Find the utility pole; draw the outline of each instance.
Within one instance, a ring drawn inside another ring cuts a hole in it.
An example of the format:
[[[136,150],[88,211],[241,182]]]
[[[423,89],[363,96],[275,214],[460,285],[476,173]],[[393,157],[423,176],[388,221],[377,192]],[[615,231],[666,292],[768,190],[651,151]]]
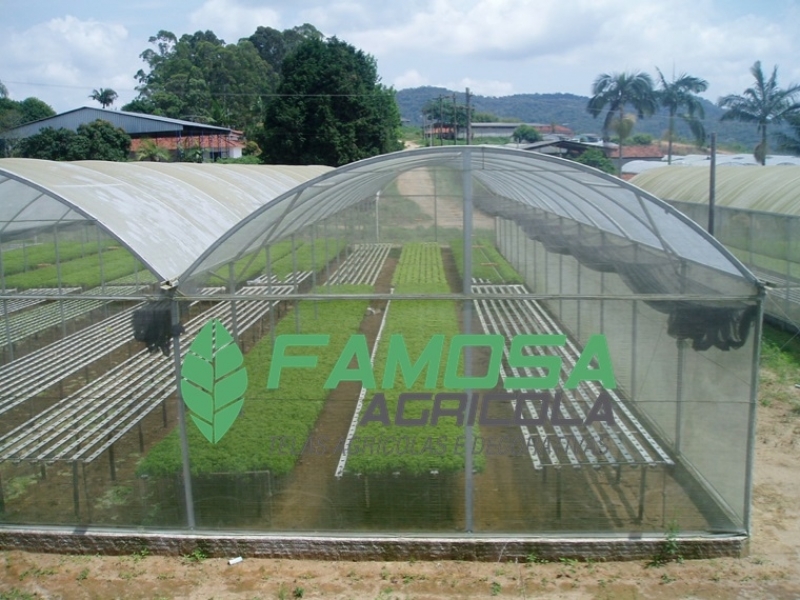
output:
[[[465,141],[466,145],[470,145],[472,140],[471,110],[470,90],[467,86],[466,91],[466,139]]]
[[[443,145],[442,133],[443,121],[444,123],[443,114],[443,96],[440,94],[439,99],[438,132],[439,141],[439,145]]]
[[[712,133],[711,136],[710,148],[711,156],[709,186],[709,202],[708,225],[708,231],[713,237],[715,226],[715,191],[716,169],[716,133]]]
[[[457,133],[458,129],[457,118],[457,98],[456,93],[453,93],[453,133],[454,145],[457,145]]]

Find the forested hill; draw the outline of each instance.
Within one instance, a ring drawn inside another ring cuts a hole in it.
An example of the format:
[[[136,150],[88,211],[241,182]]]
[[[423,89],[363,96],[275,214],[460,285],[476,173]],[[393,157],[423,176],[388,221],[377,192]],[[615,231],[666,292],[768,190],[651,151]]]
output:
[[[493,114],[503,120],[511,120],[523,122],[564,125],[577,133],[600,133],[604,114],[595,119],[587,111],[588,97],[571,94],[553,93],[549,94],[520,94],[502,97],[472,96],[473,111]],[[451,102],[455,92],[457,104],[464,105],[466,94],[438,87],[420,87],[401,90],[396,94],[401,117],[418,126],[422,124],[422,108],[428,102],[445,95],[445,101]],[[719,144],[740,144],[750,149],[758,142],[757,127],[736,122],[719,122],[722,110],[708,100],[703,100],[706,130],[710,133],[716,130]],[[667,114],[663,112],[638,121],[635,127],[635,133],[648,133],[657,138],[663,137],[667,128]],[[688,129],[680,124],[676,135],[690,137]]]

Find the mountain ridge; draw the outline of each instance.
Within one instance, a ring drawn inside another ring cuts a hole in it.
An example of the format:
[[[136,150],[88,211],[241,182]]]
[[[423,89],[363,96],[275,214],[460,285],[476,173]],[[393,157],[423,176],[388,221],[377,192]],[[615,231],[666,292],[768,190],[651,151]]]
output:
[[[490,113],[501,119],[532,123],[565,125],[576,134],[601,132],[604,112],[595,119],[586,109],[590,97],[567,93],[527,93],[505,96],[491,96],[471,95],[472,111]],[[705,117],[704,122],[707,133],[716,132],[718,144],[741,146],[750,152],[760,140],[755,125],[729,121],[719,121],[724,111],[711,102],[701,97]],[[452,102],[454,93],[458,105],[465,105],[465,93],[434,86],[424,86],[396,91],[397,102],[402,118],[412,125],[421,126],[423,122],[422,109],[426,103],[444,96],[444,102]],[[657,139],[666,137],[668,122],[668,113],[662,109],[654,115],[637,120],[633,133],[648,133]],[[680,119],[676,119],[676,137],[691,141],[690,130]],[[777,149],[774,141],[770,139],[771,151]],[[782,131],[777,127],[772,127],[770,132]]]

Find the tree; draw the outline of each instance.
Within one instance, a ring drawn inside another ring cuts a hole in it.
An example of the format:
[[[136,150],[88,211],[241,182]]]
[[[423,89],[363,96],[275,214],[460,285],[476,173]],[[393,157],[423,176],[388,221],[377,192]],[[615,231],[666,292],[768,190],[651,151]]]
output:
[[[668,164],[671,164],[673,142],[676,116],[683,120],[688,126],[694,137],[699,148],[705,142],[706,134],[702,121],[705,116],[700,99],[696,94],[706,91],[708,87],[708,81],[684,73],[668,82],[661,71],[656,67],[659,77],[659,88],[656,92],[659,104],[668,111],[669,116],[668,125]],[[687,110],[682,113],[678,112],[683,108]]]
[[[136,153],[136,159],[139,161],[163,162],[169,160],[170,154],[166,148],[158,145],[157,141],[150,138],[145,138],[141,140],[139,148]]]
[[[575,159],[576,162],[599,169],[610,174],[614,174],[616,170],[611,160],[607,157],[603,151],[598,148],[590,148],[585,151]]]
[[[522,142],[526,142],[530,143],[534,142],[541,141],[542,137],[538,130],[531,126],[526,124],[521,124],[516,128],[512,134],[512,139],[518,143]]]
[[[199,31],[191,35],[185,34],[178,40],[172,32],[162,30],[148,40],[155,48],[146,49],[140,56],[149,68],[137,71],[139,96],[123,108],[130,110],[196,121],[220,124],[250,132],[258,127],[263,116],[264,107],[262,98],[273,93],[278,81],[275,71],[260,56],[250,39],[242,39],[236,44],[227,44],[211,31]]]
[[[113,89],[107,88],[102,88],[98,89],[94,89],[89,97],[90,98],[100,103],[103,109],[113,104],[116,99],[117,99],[118,95]]]
[[[280,75],[284,58],[296,49],[305,39],[323,39],[323,34],[310,24],[304,25],[285,30],[282,32],[270,27],[259,26],[254,33],[247,39],[253,44],[262,60],[269,64],[275,73]]]
[[[800,90],[800,85],[794,84],[785,89],[779,89],[777,82],[777,66],[774,67],[770,78],[766,79],[762,70],[760,61],[756,61],[750,69],[755,81],[754,86],[746,89],[742,95],[729,95],[718,99],[718,105],[726,111],[720,119],[724,121],[733,120],[756,124],[761,140],[754,152],[757,160],[764,166],[768,147],[767,140],[768,125],[779,123],[800,109],[800,105],[795,101],[794,97]]]
[[[44,128],[37,134],[21,140],[15,150],[15,154],[22,157],[64,161],[79,160],[94,160],[123,161],[127,160],[131,139],[124,131],[103,120],[97,120],[92,123],[80,125],[76,130]]]
[[[614,118],[618,119],[618,123],[623,123],[625,119],[624,110],[626,106],[632,107],[640,119],[653,114],[658,106],[652,80],[648,74],[640,72],[624,73],[602,74],[595,79],[592,88],[592,95],[587,106],[588,112],[595,118],[607,108],[603,126],[603,136],[607,141]],[[623,150],[620,142],[618,170],[621,174],[621,169]]]
[[[0,99],[4,99],[8,98],[8,90],[6,86],[0,80]]]
[[[76,132],[63,128],[55,129],[47,126],[34,135],[20,140],[14,150],[15,155],[25,158],[34,158],[48,160],[77,160],[81,158],[77,153],[78,149],[76,137]]]
[[[338,166],[372,156],[401,149],[400,134],[400,118],[393,90],[380,84],[375,59],[335,37],[327,40],[307,39],[286,58],[282,66],[283,79],[278,89],[277,97],[267,106],[263,132],[257,141],[263,150],[261,157],[266,164],[322,164]]]

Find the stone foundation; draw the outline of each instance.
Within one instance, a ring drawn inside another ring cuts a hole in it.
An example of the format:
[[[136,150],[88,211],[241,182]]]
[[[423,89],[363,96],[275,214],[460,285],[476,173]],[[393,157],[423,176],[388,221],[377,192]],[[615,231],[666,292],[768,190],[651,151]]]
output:
[[[144,549],[154,555],[181,556],[200,550],[208,557],[281,558],[294,559],[403,561],[408,560],[526,561],[534,555],[537,560],[556,561],[563,558],[602,561],[633,560],[652,560],[664,550],[665,538],[609,537],[587,538],[505,538],[499,537],[447,538],[399,537],[343,537],[268,535],[263,536],[201,533],[129,533],[98,530],[71,530],[0,529],[0,549],[69,554],[129,555]],[[680,537],[676,540],[681,558],[692,559],[747,556],[749,538],[733,536]]]

